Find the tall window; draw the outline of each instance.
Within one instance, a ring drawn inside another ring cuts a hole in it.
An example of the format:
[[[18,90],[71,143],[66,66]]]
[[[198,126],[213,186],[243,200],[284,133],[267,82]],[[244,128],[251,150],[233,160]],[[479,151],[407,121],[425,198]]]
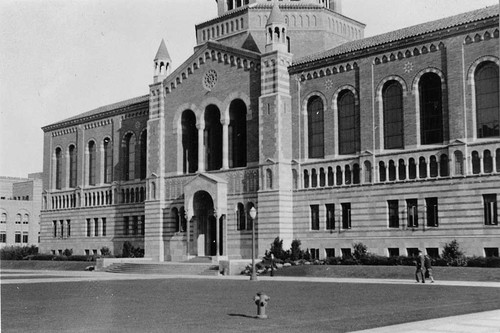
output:
[[[307,104],[308,124],[308,152],[309,158],[324,158],[324,116],[323,103],[320,97],[314,96],[309,99]]]
[[[495,194],[485,194],[484,196],[483,194],[484,210],[484,219],[485,225],[498,225],[497,195]]]
[[[246,228],[246,215],[244,206],[242,203],[238,203],[237,206],[236,214],[237,222],[237,230],[245,230]]]
[[[400,83],[396,81],[390,81],[385,84],[382,92],[383,102],[384,132],[384,149],[400,149],[404,148],[403,135],[403,92]]]
[[[182,113],[181,125],[182,127],[182,141],[183,163],[183,173],[193,173],[197,171],[198,167],[198,131],[196,127],[196,118],[194,114],[191,110],[187,110]]]
[[[182,206],[179,211],[180,219],[180,230],[181,232],[185,232],[187,228],[187,219],[185,210],[184,206]],[[144,217],[143,220],[144,221],[145,221]]]
[[[145,130],[141,133],[140,142],[140,176],[141,180],[146,178],[147,158],[147,131]]]
[[[360,128],[359,126],[360,116],[355,104],[355,96],[351,91],[345,90],[338,96],[339,138],[339,154],[353,154],[360,150]]]
[[[421,139],[421,143],[425,145],[430,144],[441,143],[443,140],[443,122],[442,99],[441,79],[437,74],[431,73],[426,73],[421,78],[419,83],[420,103],[420,117]]]
[[[91,220],[92,219],[88,218],[86,220],[86,236],[89,237],[91,236]]]
[[[399,213],[398,200],[388,200],[388,210],[389,228],[399,228]]]
[[[67,237],[70,237],[71,235],[71,220],[67,220],[66,223],[67,221]]]
[[[435,197],[431,198],[426,198],[427,220],[427,226],[430,227],[438,227],[438,199]]]
[[[406,200],[407,208],[407,226],[411,228],[414,228],[418,227],[418,203],[417,199],[408,199]]]
[[[106,236],[107,231],[106,228],[107,227],[106,224],[106,218],[102,218],[101,221],[102,219],[102,236]],[[69,220],[68,222],[68,227],[69,225]]]
[[[242,167],[246,166],[247,144],[247,138],[246,117],[247,111],[245,103],[242,100],[238,99],[231,102],[229,111],[230,121],[228,129],[229,145],[229,167],[233,168],[236,167]]]
[[[124,235],[129,235],[130,225],[130,223],[129,216],[125,216],[124,219]]]
[[[62,153],[61,148],[57,148],[55,152],[55,160],[56,158],[55,165],[55,185],[56,189],[61,189],[62,187]]]
[[[223,142],[222,133],[222,126],[220,120],[220,111],[217,106],[213,105],[209,105],[205,110],[205,126],[204,135],[205,155],[206,171],[214,170],[218,170],[222,168],[222,140]]]
[[[497,65],[492,62],[485,62],[476,68],[475,77],[475,88],[477,127],[477,138],[496,137],[500,136],[500,131],[499,126],[500,122],[499,93],[499,70]]]
[[[88,159],[88,168],[89,166],[88,174],[89,178],[88,179],[88,184],[91,185],[95,185],[96,183],[96,146],[94,141],[90,141],[88,144],[88,154],[89,152]]]
[[[326,204],[326,230],[334,230],[335,228],[335,205],[333,204]]]
[[[311,214],[311,230],[319,230],[319,205],[312,205],[310,206]]]
[[[103,143],[104,153],[104,183],[111,183],[112,179],[112,148],[111,142],[110,138],[105,138]]]
[[[94,218],[94,235],[95,237],[99,236],[99,225],[98,218]]]
[[[77,151],[75,145],[70,145],[69,148],[69,187],[71,188],[75,188],[77,184]]]
[[[341,204],[342,208],[342,228],[345,229],[351,229],[351,204],[349,203],[343,203]]]
[[[52,222],[52,226],[53,236],[55,239],[57,236],[57,221],[53,220]]]
[[[130,133],[125,136],[124,142],[124,161],[123,165],[124,171],[124,180],[131,180],[135,179],[135,150],[136,142],[134,134]]]

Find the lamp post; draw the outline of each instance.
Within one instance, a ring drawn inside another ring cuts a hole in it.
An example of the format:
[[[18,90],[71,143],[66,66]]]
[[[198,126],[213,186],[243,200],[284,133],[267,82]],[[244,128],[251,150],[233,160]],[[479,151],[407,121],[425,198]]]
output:
[[[252,271],[250,279],[256,281],[257,279],[255,268],[255,218],[257,214],[257,210],[253,206],[250,210],[249,214],[252,220]]]

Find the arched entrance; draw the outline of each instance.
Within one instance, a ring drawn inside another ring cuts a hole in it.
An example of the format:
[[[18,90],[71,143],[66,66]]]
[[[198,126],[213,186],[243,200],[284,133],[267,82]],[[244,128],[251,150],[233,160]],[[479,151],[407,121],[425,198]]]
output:
[[[195,193],[193,203],[194,216],[196,223],[196,232],[195,236],[197,247],[197,256],[215,256],[217,253],[217,244],[216,235],[217,233],[216,220],[213,200],[209,193],[205,191],[199,191]]]

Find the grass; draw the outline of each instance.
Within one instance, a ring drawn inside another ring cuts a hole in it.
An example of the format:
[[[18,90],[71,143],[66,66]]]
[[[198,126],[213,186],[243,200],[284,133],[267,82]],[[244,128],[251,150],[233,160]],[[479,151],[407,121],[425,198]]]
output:
[[[273,272],[275,276],[290,276],[313,277],[350,278],[369,278],[392,279],[414,279],[415,268],[412,266],[369,266],[355,265],[351,266],[339,265],[302,265],[283,268]],[[457,267],[447,267],[439,266],[433,268],[433,275],[435,280],[460,281],[467,281],[500,282],[500,268]]]
[[[151,280],[68,282],[9,284],[2,285],[1,303],[2,327],[2,332],[193,332],[344,332],[495,309],[499,309],[500,288],[465,287],[413,284],[408,285],[358,284],[268,281],[248,281],[220,279],[156,279]],[[266,312],[270,317],[266,320],[255,320],[256,310],[253,298],[260,290],[271,297]]]
[[[12,260],[2,260],[0,263],[0,269],[9,269],[44,270],[69,271],[83,271],[86,267],[95,265],[95,262],[81,262],[73,261],[75,262],[63,261],[46,261],[24,260],[20,261]]]

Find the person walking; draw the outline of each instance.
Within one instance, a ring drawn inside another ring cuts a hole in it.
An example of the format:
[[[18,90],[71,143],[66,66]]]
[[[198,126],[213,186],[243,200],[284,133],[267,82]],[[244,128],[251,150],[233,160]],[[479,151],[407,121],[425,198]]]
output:
[[[424,261],[425,275],[424,273],[425,278],[430,278],[432,284],[433,282],[434,284],[433,274],[432,276],[432,271],[431,258],[427,255],[424,256]]]
[[[421,250],[418,250],[418,255],[415,262],[416,265],[416,269],[415,274],[416,282],[419,283],[419,274],[421,278],[422,279],[422,283],[425,283],[425,278],[423,268],[424,270],[425,260],[423,254]]]

